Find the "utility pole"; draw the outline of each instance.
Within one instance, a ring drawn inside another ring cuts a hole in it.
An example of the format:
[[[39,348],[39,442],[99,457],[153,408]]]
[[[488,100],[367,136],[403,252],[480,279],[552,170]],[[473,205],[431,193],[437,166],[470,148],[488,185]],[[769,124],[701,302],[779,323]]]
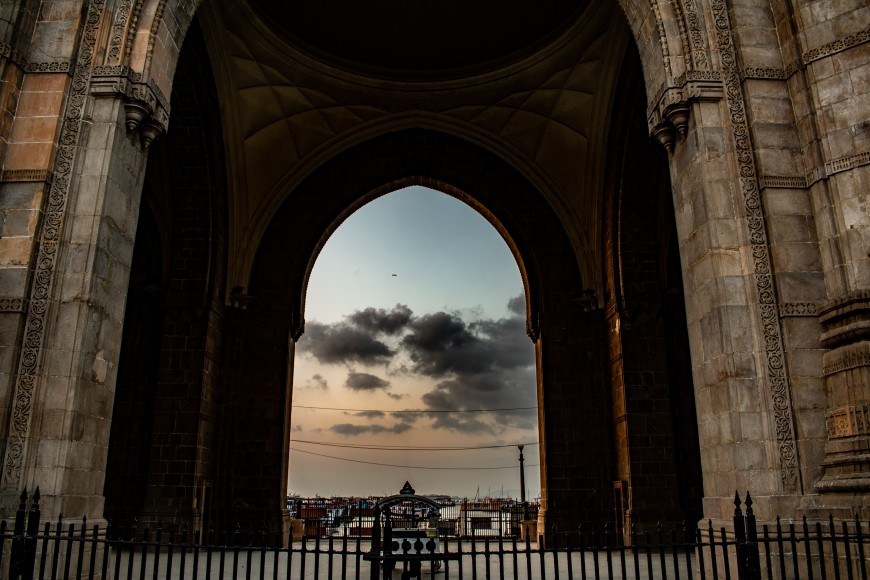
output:
[[[526,500],[526,492],[524,470],[523,444],[518,444],[519,454],[520,474],[521,502],[523,513],[523,520],[526,521],[529,519],[529,511],[528,504]]]

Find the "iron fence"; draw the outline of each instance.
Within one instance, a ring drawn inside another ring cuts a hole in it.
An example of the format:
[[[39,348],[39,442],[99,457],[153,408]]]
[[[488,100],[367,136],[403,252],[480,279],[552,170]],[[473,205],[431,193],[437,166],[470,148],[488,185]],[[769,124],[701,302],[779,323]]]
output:
[[[442,536],[439,551],[417,566],[423,578],[576,579],[677,580],[693,578],[721,580],[802,579],[867,580],[870,523],[858,521],[781,521],[757,526],[748,497],[746,504],[737,499],[734,520],[716,529],[711,521],[700,527],[624,534],[604,526],[595,530],[549,531],[545,541],[500,537]],[[246,579],[365,579],[410,577],[413,546],[395,546],[392,562],[371,562],[371,541],[363,535],[308,537],[289,543],[263,529],[235,529],[224,534],[209,530],[200,538],[185,530],[128,527],[124,529],[69,522],[40,522],[38,495],[26,506],[24,496],[13,527],[0,521],[3,549],[0,553],[0,577],[25,580],[78,578],[123,580]]]
[[[523,504],[515,500],[475,500],[463,499],[449,503],[440,503],[439,533],[443,536],[479,537],[520,537],[521,524],[524,518]],[[291,505],[292,512],[303,524],[303,534],[309,537],[350,536],[370,537],[374,518],[374,505],[377,499],[369,498],[331,499],[307,498],[295,500]],[[538,504],[527,505],[529,519],[537,519]]]

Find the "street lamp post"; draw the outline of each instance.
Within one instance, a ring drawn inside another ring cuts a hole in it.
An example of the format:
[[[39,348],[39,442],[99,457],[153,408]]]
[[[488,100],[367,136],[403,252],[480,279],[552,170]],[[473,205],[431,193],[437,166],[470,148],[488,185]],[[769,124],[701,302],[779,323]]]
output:
[[[528,504],[526,500],[526,492],[524,470],[523,444],[518,444],[519,453],[520,475],[521,499],[521,503],[523,511],[523,520],[526,521],[529,519],[529,513]]]

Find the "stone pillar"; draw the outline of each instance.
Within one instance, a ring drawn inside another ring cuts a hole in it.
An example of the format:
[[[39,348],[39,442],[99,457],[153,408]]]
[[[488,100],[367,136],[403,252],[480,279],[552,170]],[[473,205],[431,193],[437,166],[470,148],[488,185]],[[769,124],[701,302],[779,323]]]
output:
[[[30,47],[33,54],[52,55],[53,63],[27,63],[4,160],[5,190],[16,190],[17,207],[33,213],[21,235],[6,237],[2,243],[20,246],[22,262],[9,264],[0,275],[6,285],[20,292],[22,317],[17,349],[12,350],[6,403],[9,410],[2,477],[3,506],[8,506],[23,488],[41,487],[43,516],[101,517],[103,482],[127,285],[145,158],[138,134],[128,135],[124,105],[120,98],[91,99],[95,43],[104,5],[94,1],[83,14],[79,6],[58,7],[50,20],[38,20],[33,38],[42,39],[46,46]],[[10,175],[29,186],[8,186]]]
[[[735,68],[725,71],[722,84],[714,80],[686,81],[685,89],[665,98],[651,116],[652,132],[673,152],[670,163],[690,339],[704,483],[704,515],[726,519],[733,510],[734,489],[751,489],[762,509],[800,492],[801,483],[789,379],[771,255],[771,250],[746,121],[746,109]],[[734,50],[725,18],[716,22],[725,25],[719,50],[733,60]]]
[[[827,398],[816,405],[825,410],[825,420],[817,416],[812,424],[821,431],[818,445],[814,445],[811,463],[816,467],[807,484],[825,494],[821,505],[848,510],[862,503],[853,493],[870,490],[870,458],[866,441],[868,433],[862,413],[870,403],[870,387],[867,292],[870,288],[870,218],[866,193],[870,184],[870,142],[867,137],[866,104],[870,88],[860,71],[867,68],[868,56],[866,24],[868,11],[867,5],[824,0],[816,2],[770,3],[782,60],[778,70],[788,91],[797,139],[787,139],[798,147],[794,157],[804,163],[790,173],[781,173],[778,182],[805,191],[810,203],[816,237],[820,251],[818,273],[823,276],[825,293],[808,314],[817,315],[816,328],[822,346],[828,349],[815,376],[824,376],[824,388],[817,391]]]
[[[554,531],[576,530],[578,525],[609,521],[612,515],[612,497],[613,449],[605,372],[606,347],[602,313],[599,309],[563,302],[549,302],[550,310],[543,318],[536,347],[539,392],[538,396],[542,490],[537,532],[548,541]]]

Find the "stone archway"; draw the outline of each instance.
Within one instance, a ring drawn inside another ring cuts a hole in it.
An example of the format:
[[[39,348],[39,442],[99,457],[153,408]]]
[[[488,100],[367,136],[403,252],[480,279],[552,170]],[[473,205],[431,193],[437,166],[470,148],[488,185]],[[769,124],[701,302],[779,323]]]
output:
[[[459,197],[484,212],[510,242],[525,279],[529,303],[528,330],[537,348],[539,388],[543,501],[560,507],[551,517],[569,521],[602,519],[611,512],[609,494],[601,492],[610,487],[610,436],[606,420],[607,391],[603,384],[601,318],[597,310],[585,310],[581,299],[584,288],[573,253],[558,218],[524,177],[490,153],[460,139],[428,130],[410,129],[378,137],[350,149],[323,165],[290,194],[263,238],[252,275],[247,309],[235,313],[230,351],[237,354],[231,389],[240,400],[232,405],[237,416],[231,464],[237,477],[252,465],[244,453],[253,438],[239,426],[255,424],[269,432],[270,497],[277,499],[286,468],[284,414],[271,414],[264,427],[263,399],[270,409],[289,409],[287,358],[292,359],[292,341],[303,332],[302,303],[309,269],[326,237],[351,210],[376,195],[410,183],[426,185]],[[250,497],[249,503],[258,502],[265,486],[253,481],[250,488],[233,487],[233,498]],[[586,417],[583,429],[565,427],[583,413]],[[591,406],[602,410],[593,416],[583,412]],[[594,438],[599,445],[583,444]]]
[[[320,132],[303,132],[309,147],[283,185],[265,195],[292,191],[336,152],[366,140],[351,138],[402,116],[450,117],[462,130],[495,144],[489,150],[514,152],[529,170],[524,175],[557,182],[568,165],[558,161],[585,138],[600,149],[607,140],[605,128],[613,112],[609,88],[597,94],[599,107],[585,134],[578,122],[557,140],[523,139],[541,123],[499,123],[505,99],[527,93],[534,97],[512,108],[553,121],[557,113],[583,108],[574,100],[544,113],[530,105],[584,58],[612,48],[601,77],[613,81],[618,44],[632,35],[638,47],[647,95],[647,128],[667,149],[700,421],[707,509],[712,515],[726,515],[734,488],[752,488],[759,514],[813,512],[819,504],[844,508],[857,502],[866,508],[867,213],[850,210],[861,206],[866,177],[862,84],[840,92],[846,80],[828,78],[832,58],[841,59],[845,71],[865,66],[866,31],[851,12],[856,8],[832,2],[824,16],[801,9],[807,4],[747,0],[620,1],[624,20],[608,19],[616,4],[596,4],[600,36],[557,68],[563,36],[526,60],[509,59],[481,76],[402,83],[401,76],[385,79],[333,67],[293,50],[258,53],[259,78],[288,80],[288,73],[335,84],[324,90],[298,83],[299,76],[275,89],[285,96],[287,87],[304,90],[311,111],[322,115],[332,98],[343,114],[368,96],[385,105],[355,133],[339,122]],[[43,486],[46,511],[97,515],[124,309],[115,296],[124,295],[138,213],[146,150],[168,128],[170,96],[180,49],[195,12],[207,23],[206,35],[218,48],[232,48],[212,59],[221,96],[227,96],[228,69],[219,66],[254,54],[256,35],[229,40],[216,28],[230,20],[194,0],[82,2],[82,10],[71,10],[56,22],[29,12],[4,29],[3,189],[11,206],[29,216],[13,235],[4,231],[4,501],[10,505],[23,487]],[[589,181],[540,189],[561,194],[559,201],[601,200],[604,157],[584,156]],[[583,233],[592,232],[586,248],[601,241],[601,230],[586,227],[588,216],[569,204],[551,203],[570,237],[576,257]],[[262,191],[248,186],[236,149],[230,153],[230,207],[243,210]],[[472,103],[484,107],[484,118],[467,119],[469,103],[438,101],[446,94],[494,96],[498,103]],[[241,258],[231,242],[228,286],[245,278],[251,256]],[[242,0],[219,3],[232,8],[233,21],[263,29]],[[581,260],[584,281],[594,278],[601,254],[592,252]],[[228,97],[226,110],[230,122],[243,119],[240,111],[253,111]],[[228,150],[250,136],[228,128],[224,134]],[[254,208],[266,225],[281,200]],[[518,85],[522,73],[540,73],[535,86]],[[245,231],[232,230],[243,221],[230,211],[231,232],[245,242]],[[290,123],[277,99],[279,123]]]

